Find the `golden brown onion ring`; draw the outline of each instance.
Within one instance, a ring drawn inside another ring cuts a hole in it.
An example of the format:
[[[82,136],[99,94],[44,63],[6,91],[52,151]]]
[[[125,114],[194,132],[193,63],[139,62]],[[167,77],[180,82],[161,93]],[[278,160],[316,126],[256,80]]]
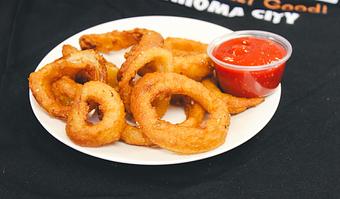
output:
[[[119,67],[118,69],[114,64],[107,61],[106,61],[105,65],[107,70],[107,84],[114,88],[118,91],[118,83],[117,76],[119,71]]]
[[[111,32],[99,34],[90,34],[84,35],[80,37],[79,42],[82,50],[83,49],[95,49],[101,52],[106,53],[110,52],[111,51],[120,50],[131,46],[138,43],[142,35],[143,29],[133,29],[135,30],[125,31],[119,31],[115,30]]]
[[[236,97],[226,93],[222,93],[218,87],[216,85],[213,80],[209,79],[202,80],[202,84],[215,95],[221,99],[226,104],[227,104],[229,112],[232,114],[237,114],[244,111],[249,108],[257,105],[263,102],[265,98],[244,98]]]
[[[187,154],[199,153],[211,150],[219,146],[224,143],[230,120],[230,116],[226,104],[208,90],[200,83],[181,75],[174,73],[148,73],[139,80],[132,91],[131,102],[131,110],[135,119],[144,134],[154,143],[161,147],[178,153]],[[175,94],[179,94],[186,95],[201,105],[209,114],[205,127],[185,127],[168,123],[159,119],[156,112],[151,103],[160,93]]]
[[[55,95],[52,90],[52,84],[64,76],[67,76],[74,80],[80,78],[85,81],[91,80],[95,80],[99,81],[106,82],[106,71],[105,62],[104,58],[97,53],[93,50],[87,50],[74,53],[56,60],[53,62],[44,66],[44,67],[37,71],[30,74],[29,79],[29,86],[35,98],[40,105],[51,115],[62,119],[66,119],[69,111],[71,107],[63,104],[57,100]]]
[[[204,118],[205,114],[205,112],[203,108],[198,104],[194,102],[187,97],[181,96],[176,96],[176,105],[184,106],[184,108],[187,119],[181,123],[177,124],[177,125],[181,126],[192,127],[196,127],[200,125]],[[132,126],[128,123],[126,127],[123,131],[121,135],[121,140],[128,144],[142,146],[148,146],[153,147],[157,146],[148,139],[148,137],[144,135],[142,131],[136,126]],[[163,114],[159,114],[156,108],[156,112],[160,119]]]
[[[171,100],[171,104],[178,106],[184,106],[184,109],[186,116],[187,119],[181,123],[178,125],[190,127],[195,127],[201,124],[203,120],[205,115],[205,111],[199,104],[194,101],[189,97],[181,95],[172,95]]]
[[[197,41],[187,39],[179,38],[167,37],[164,42],[164,48],[168,49],[172,52],[173,56],[173,72],[184,75],[188,77],[197,81],[201,81],[205,77],[212,74],[213,70],[212,63],[206,52],[207,48],[207,44],[202,43]]]
[[[144,33],[139,43],[132,48],[128,55],[126,60],[123,64],[119,71],[118,75],[119,85],[119,92],[126,108],[127,112],[130,112],[130,97],[135,78],[138,71],[144,67],[151,63],[156,69],[154,70],[161,72],[167,72],[172,71],[172,54],[167,50],[162,48],[163,44],[163,40],[162,36],[158,33],[153,31],[148,31]]]
[[[117,75],[119,70],[114,64],[109,62],[105,59],[105,64],[107,71],[107,81],[106,83],[117,90],[118,90],[118,86]],[[70,45],[66,44],[67,45],[63,45],[62,50],[62,52],[63,56],[67,56],[71,54],[79,51],[78,49]]]
[[[136,126],[131,125],[127,122],[126,126],[121,135],[121,140],[128,144],[134,145],[145,146],[157,146],[151,142]],[[153,107],[155,107],[157,115],[161,117],[165,114],[169,106],[170,98],[170,97],[162,95],[157,99],[152,102]]]
[[[136,76],[138,70],[146,66],[147,63],[153,62],[157,62],[157,65],[160,66],[159,69],[160,72],[169,72],[167,71],[171,66],[172,60],[172,56],[170,52],[161,48],[152,48],[142,52],[141,54],[134,59],[129,59],[130,57],[127,60],[123,65],[119,72],[118,77],[122,76],[118,83],[119,87],[119,92],[121,96],[125,106],[127,112],[130,112],[130,97],[132,89],[135,83],[134,80]]]
[[[213,68],[210,63],[210,59],[207,54],[203,53],[201,54],[194,54],[183,56],[175,56],[173,62],[173,72],[184,75],[188,77],[197,81],[200,81],[205,77],[211,74],[212,74]]]
[[[198,53],[196,54],[206,53],[207,48],[207,44],[205,44],[197,41],[181,38],[169,37],[164,40],[164,47],[171,50],[173,52],[174,56],[180,56]]]
[[[82,85],[77,83],[69,77],[67,76],[63,76],[58,80],[53,83],[52,84],[52,91],[56,98],[57,99],[59,100],[61,104],[68,106],[70,106],[73,104],[75,96],[76,96],[77,92],[81,89]]]
[[[72,106],[74,102],[76,96],[78,92],[82,89],[82,85],[77,83],[73,80],[67,76],[64,76],[52,84],[52,91],[54,94],[57,100],[61,101],[59,102],[67,106]],[[93,102],[89,102],[90,110],[97,109],[97,104]],[[101,117],[102,116],[100,112],[98,112],[99,117]]]
[[[144,146],[153,147],[158,145],[153,144],[142,132],[138,127],[130,125],[131,124],[126,124],[126,126],[124,130],[122,131],[120,139],[124,142],[131,145]]]
[[[105,145],[119,140],[121,133],[125,126],[125,116],[124,107],[118,93],[110,86],[104,83],[96,81],[92,81],[84,84],[81,90],[77,95],[69,115],[66,126],[66,132],[70,139],[75,143],[82,146],[88,146],[93,147]],[[90,123],[87,119],[88,114],[90,110],[89,102],[94,102],[99,104],[98,108],[103,115],[100,121],[95,124]]]

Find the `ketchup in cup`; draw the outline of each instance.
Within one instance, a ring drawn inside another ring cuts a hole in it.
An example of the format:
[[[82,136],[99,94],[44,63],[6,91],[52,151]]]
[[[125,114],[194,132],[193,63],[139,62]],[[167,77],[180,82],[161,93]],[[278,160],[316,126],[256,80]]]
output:
[[[213,60],[219,84],[223,91],[239,97],[262,97],[267,96],[273,93],[280,83],[285,67],[286,62],[292,54],[292,46],[285,38],[270,32],[251,30],[253,31],[236,31],[218,38],[208,45],[208,55]]]

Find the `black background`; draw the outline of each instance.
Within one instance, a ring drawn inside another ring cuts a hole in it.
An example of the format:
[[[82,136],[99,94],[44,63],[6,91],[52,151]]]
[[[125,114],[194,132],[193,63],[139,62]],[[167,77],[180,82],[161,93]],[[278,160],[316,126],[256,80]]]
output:
[[[0,112],[0,198],[185,198],[340,198],[340,77],[340,30],[339,5],[329,6],[328,15],[302,14],[293,26],[282,23],[277,25],[252,18],[248,7],[245,7],[246,17],[230,18],[196,10],[165,1],[151,0],[130,1],[126,0],[89,1],[75,0],[70,1],[64,0],[53,1],[39,0],[23,1],[0,1]],[[68,37],[82,30],[101,23],[122,18],[144,15],[171,15],[195,18],[215,23],[234,30],[249,29],[261,29],[281,34],[293,43],[294,51],[286,70],[282,86],[282,97],[278,110],[268,125],[257,135],[245,144],[227,153],[204,160],[185,164],[166,166],[139,166],[116,163],[102,160],[85,155],[70,148],[53,138],[37,121],[30,107],[28,96],[28,74],[32,72],[43,57],[55,46]]]

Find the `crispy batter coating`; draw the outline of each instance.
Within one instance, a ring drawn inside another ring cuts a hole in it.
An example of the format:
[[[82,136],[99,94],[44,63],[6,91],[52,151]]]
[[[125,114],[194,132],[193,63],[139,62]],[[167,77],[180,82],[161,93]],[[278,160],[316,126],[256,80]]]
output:
[[[118,83],[117,76],[119,69],[112,63],[111,63],[104,59],[105,60],[105,64],[107,71],[107,84],[109,84],[109,85],[117,90],[118,90]],[[66,44],[68,45],[63,45],[62,50],[62,52],[63,56],[67,56],[73,53],[75,53],[81,51],[71,45]]]
[[[171,37],[169,37],[165,39],[164,44],[165,48],[173,50],[174,56],[179,56],[191,54],[193,53],[198,54],[202,53],[206,53],[207,47],[208,45],[197,41],[181,38]]]
[[[107,84],[114,88],[118,91],[118,83],[117,76],[119,71],[119,67],[118,69],[114,64],[107,61],[106,61],[105,65],[107,70]]]
[[[244,111],[249,108],[257,105],[263,102],[265,98],[246,98],[236,97],[226,93],[221,92],[214,81],[210,79],[206,79],[202,81],[202,84],[215,95],[222,99],[222,101],[226,104],[227,104],[229,112],[232,114],[237,114]]]
[[[131,145],[144,146],[151,147],[155,147],[158,145],[156,145],[150,141],[150,140],[138,127],[130,125],[131,124],[126,124],[126,126],[124,130],[122,131],[120,139],[124,142]]]
[[[77,83],[69,77],[67,76],[63,76],[58,80],[53,83],[52,84],[52,91],[55,96],[57,100],[59,100],[61,104],[63,104],[67,106],[71,106],[73,103],[76,95],[79,90],[81,89],[82,85],[78,83]]]
[[[205,77],[212,74],[213,70],[212,63],[206,52],[207,48],[207,44],[192,40],[180,38],[169,37],[164,40],[164,47],[172,52],[173,56],[173,68],[172,72],[184,75],[188,77],[197,81],[201,81]]]
[[[184,75],[188,77],[197,81],[200,81],[205,77],[211,74],[212,74],[213,68],[210,62],[210,59],[207,54],[203,53],[199,54],[193,54],[182,56],[175,56],[173,62],[173,72]]]
[[[201,124],[203,120],[205,115],[205,111],[204,110],[199,104],[194,102],[190,98],[182,96],[176,96],[176,105],[184,106],[184,108],[187,119],[181,123],[177,124],[180,126],[192,127],[196,127]],[[126,127],[123,131],[121,135],[121,140],[126,143],[128,144],[153,147],[157,146],[156,144],[152,143],[148,137],[144,135],[144,134],[141,129],[136,126],[132,126],[128,123]],[[156,112],[160,119],[164,113],[159,113],[156,108]]]
[[[70,139],[77,144],[83,146],[95,147],[105,145],[119,140],[121,133],[125,126],[125,117],[124,106],[117,92],[110,86],[104,83],[96,81],[92,81],[84,84],[80,92],[78,92],[68,118],[66,126],[66,132]],[[90,110],[89,101],[91,101],[99,104],[98,108],[103,115],[101,119],[98,123],[92,124],[86,119]]]
[[[84,35],[79,39],[79,43],[81,47],[81,49],[95,49],[101,52],[106,53],[111,52],[109,51],[120,50],[129,47],[139,42],[140,39],[142,35],[142,29],[133,29],[135,30],[127,31],[119,31],[115,30],[111,32],[99,34],[92,34]]]

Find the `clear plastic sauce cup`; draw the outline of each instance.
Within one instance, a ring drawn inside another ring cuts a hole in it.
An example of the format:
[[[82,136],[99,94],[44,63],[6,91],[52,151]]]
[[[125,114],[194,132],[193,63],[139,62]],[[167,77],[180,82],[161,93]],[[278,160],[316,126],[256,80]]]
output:
[[[246,31],[238,31],[227,34],[213,40],[208,47],[208,54],[214,63],[219,84],[223,91],[239,97],[263,97],[272,94],[280,83],[285,67],[287,61],[290,57],[292,53],[292,45],[283,37],[273,33],[263,31],[251,30]]]

